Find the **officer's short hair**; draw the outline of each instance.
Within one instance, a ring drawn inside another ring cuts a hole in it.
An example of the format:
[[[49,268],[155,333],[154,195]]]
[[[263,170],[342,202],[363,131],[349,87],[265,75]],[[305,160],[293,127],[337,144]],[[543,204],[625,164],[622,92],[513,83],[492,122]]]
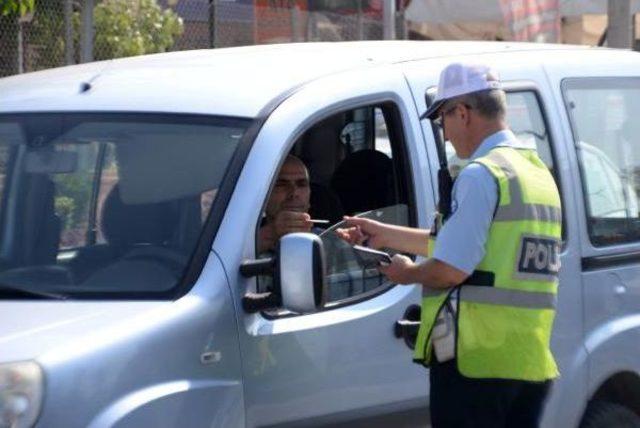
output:
[[[506,95],[504,91],[500,89],[492,89],[494,90],[482,91],[468,94],[457,97],[449,101],[447,104],[455,104],[459,103],[466,104],[477,111],[482,116],[488,119],[504,119],[506,115],[506,110],[507,106],[506,101]]]

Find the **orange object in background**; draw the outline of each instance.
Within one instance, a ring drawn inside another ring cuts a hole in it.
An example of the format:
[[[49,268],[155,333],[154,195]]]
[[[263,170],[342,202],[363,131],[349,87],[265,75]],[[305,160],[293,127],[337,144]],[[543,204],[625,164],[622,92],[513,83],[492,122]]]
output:
[[[289,42],[293,40],[296,34],[304,35],[306,28],[306,24],[308,17],[308,0],[254,0],[255,13],[254,28],[254,37],[255,43],[266,43]],[[298,9],[297,14],[293,9],[294,6]]]

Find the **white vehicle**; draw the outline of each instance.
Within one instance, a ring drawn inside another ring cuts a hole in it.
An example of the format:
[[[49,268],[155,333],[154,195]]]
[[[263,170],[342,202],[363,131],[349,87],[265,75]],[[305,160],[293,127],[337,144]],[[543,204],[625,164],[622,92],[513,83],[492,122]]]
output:
[[[60,68],[0,80],[0,427],[85,427],[428,426],[428,373],[410,360],[415,328],[396,321],[417,319],[421,287],[393,285],[332,232],[344,214],[358,214],[398,224],[429,228],[435,209],[439,155],[448,156],[436,127],[418,117],[424,112],[444,66],[457,60],[488,63],[500,72],[508,94],[509,120],[517,136],[533,139],[560,187],[564,213],[559,299],[552,346],[561,370],[545,408],[544,427],[638,426],[640,419],[640,216],[637,209],[640,180],[640,55],[630,52],[558,45],[432,42],[361,42],[281,45],[171,53]],[[257,231],[279,167],[290,152],[304,160],[311,174],[311,217],[332,222],[320,236],[286,235],[274,253],[257,254]]]

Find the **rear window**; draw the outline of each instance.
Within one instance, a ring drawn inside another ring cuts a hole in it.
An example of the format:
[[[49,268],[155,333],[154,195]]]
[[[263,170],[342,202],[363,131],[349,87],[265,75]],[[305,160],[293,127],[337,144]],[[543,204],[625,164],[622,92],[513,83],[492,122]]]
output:
[[[250,121],[242,119],[199,116],[124,114],[25,114],[0,116],[0,207],[1,211],[0,256],[0,285],[40,292],[60,293],[73,296],[85,293],[114,295],[166,293],[177,286],[190,259],[231,159]]]

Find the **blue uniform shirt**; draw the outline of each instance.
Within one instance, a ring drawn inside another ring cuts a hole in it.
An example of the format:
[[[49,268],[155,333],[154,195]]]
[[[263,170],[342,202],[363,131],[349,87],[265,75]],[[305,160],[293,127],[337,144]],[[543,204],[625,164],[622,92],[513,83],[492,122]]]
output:
[[[438,234],[434,251],[433,257],[468,274],[472,273],[485,255],[485,246],[489,229],[492,221],[497,202],[498,194],[497,184],[489,171],[483,165],[472,163],[462,169],[454,184],[452,192],[452,214]],[[519,148],[535,149],[535,144],[527,144],[518,140],[510,130],[504,130],[493,134],[486,138],[471,156],[469,162],[485,155],[493,148],[505,146]]]

